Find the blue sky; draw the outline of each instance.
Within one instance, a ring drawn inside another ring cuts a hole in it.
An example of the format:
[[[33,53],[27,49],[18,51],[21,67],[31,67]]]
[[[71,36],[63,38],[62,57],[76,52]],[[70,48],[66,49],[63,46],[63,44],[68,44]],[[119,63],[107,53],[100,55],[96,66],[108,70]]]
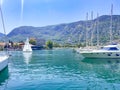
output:
[[[113,14],[118,15],[120,14],[120,0],[1,0],[2,4],[2,7],[5,23],[7,33],[8,33],[13,29],[20,26],[33,26],[37,27],[50,25],[54,25],[64,23],[68,23],[77,21],[81,20],[85,20],[87,11],[89,14],[89,20],[90,18],[90,14],[92,10],[94,14],[94,18],[96,17],[97,11],[101,17],[101,15],[108,15],[110,14],[111,4],[113,4]],[[0,32],[3,32],[1,21],[0,22]]]

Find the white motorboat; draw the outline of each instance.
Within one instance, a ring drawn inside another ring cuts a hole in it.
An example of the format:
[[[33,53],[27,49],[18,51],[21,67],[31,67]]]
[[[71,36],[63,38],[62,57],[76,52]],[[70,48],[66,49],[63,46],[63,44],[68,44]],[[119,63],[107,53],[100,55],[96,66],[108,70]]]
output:
[[[95,50],[90,49],[92,50],[83,50],[78,52],[86,58],[120,58],[120,45],[118,44],[112,44],[114,45],[109,45],[105,46],[98,50],[97,49]]]
[[[79,53],[85,57],[88,58],[120,58],[120,44],[112,44],[113,45],[108,45],[103,47],[100,49],[89,49],[87,48],[86,50],[82,49],[79,50]],[[111,7],[111,18],[110,33],[110,43],[112,43],[112,39],[113,41],[112,36],[112,18],[113,8],[113,4]],[[99,47],[99,32],[97,27],[97,47]],[[96,21],[99,22],[99,21],[100,20]]]
[[[27,38],[24,46],[23,49],[24,52],[32,52],[32,49],[30,44],[29,43],[29,39]]]

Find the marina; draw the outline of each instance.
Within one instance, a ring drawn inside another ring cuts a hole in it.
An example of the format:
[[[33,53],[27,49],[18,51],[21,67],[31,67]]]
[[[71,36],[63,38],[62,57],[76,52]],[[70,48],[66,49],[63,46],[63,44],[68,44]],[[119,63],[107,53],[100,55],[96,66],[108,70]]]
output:
[[[7,70],[2,73],[0,77],[4,77],[2,81],[0,79],[0,90],[88,90],[115,90],[119,90],[120,84],[120,60],[118,59],[83,59],[81,55],[77,53],[73,52],[73,50],[71,49],[67,49],[63,49],[44,50],[34,51],[30,54],[24,55],[22,51],[18,51],[10,52],[13,54],[10,58],[9,64]]]
[[[120,20],[119,1],[106,1],[102,0],[98,1],[93,1],[95,0],[89,2],[84,0],[70,0],[69,2],[66,0],[29,0],[20,0],[22,1],[14,0],[11,1],[7,0],[0,0],[0,53],[0,90],[119,90],[120,86]],[[114,15],[113,13],[113,9],[115,10]],[[109,9],[111,4],[111,10]],[[107,13],[111,11],[111,14]]]

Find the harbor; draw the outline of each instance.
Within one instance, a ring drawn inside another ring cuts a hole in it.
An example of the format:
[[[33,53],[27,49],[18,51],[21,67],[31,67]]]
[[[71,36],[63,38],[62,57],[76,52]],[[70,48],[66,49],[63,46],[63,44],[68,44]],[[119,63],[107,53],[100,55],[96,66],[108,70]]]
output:
[[[63,48],[63,49],[43,50],[33,51],[31,55],[31,53],[25,54],[21,51],[11,51],[12,55],[10,59],[8,66],[6,71],[6,68],[1,75],[1,77],[4,77],[2,81],[0,78],[0,90],[107,90],[119,90],[120,84],[119,85],[120,75],[120,60],[118,59],[83,59],[83,57],[79,54],[68,48],[68,49]]]
[[[0,0],[0,90],[119,90],[120,84],[120,10],[119,12],[120,1],[112,1],[98,0],[100,1],[91,0],[90,2],[85,0],[51,0],[13,0]]]

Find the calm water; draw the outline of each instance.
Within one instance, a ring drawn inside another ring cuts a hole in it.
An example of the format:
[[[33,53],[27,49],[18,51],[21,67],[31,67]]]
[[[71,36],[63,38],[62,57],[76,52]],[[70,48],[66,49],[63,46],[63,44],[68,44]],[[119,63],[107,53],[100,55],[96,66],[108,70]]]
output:
[[[70,49],[57,49],[55,50],[48,50],[34,51],[31,53],[25,53],[17,51],[16,52],[12,52],[11,51],[12,55],[10,58],[10,62],[8,66],[4,71],[0,73],[0,90],[119,90],[120,86],[120,60],[118,59],[82,59],[80,55],[74,52]]]

